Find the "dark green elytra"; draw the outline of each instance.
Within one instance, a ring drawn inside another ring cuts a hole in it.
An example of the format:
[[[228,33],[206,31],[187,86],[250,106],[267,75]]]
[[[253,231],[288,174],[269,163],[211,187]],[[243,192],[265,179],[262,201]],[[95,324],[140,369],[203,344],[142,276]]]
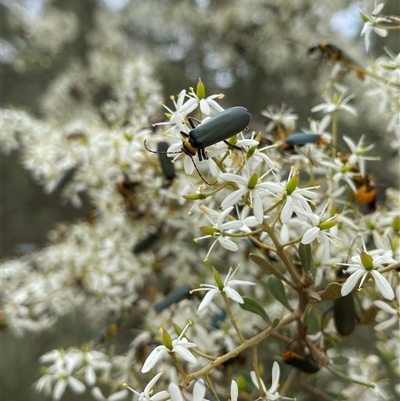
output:
[[[251,121],[251,116],[245,107],[237,106],[228,109],[220,113],[191,130],[189,134],[181,133],[185,138],[182,144],[182,152],[192,157],[198,154],[199,160],[208,159],[204,149],[207,147],[228,139],[247,128]]]
[[[295,145],[303,145],[311,143],[315,143],[317,141],[321,138],[321,134],[318,134],[294,133],[285,138],[285,142],[286,144]]]
[[[188,285],[183,285],[185,286],[180,287],[166,296],[160,301],[153,306],[153,309],[158,313],[166,309],[172,305],[177,303],[184,299],[189,298],[190,296],[190,292],[192,288]]]

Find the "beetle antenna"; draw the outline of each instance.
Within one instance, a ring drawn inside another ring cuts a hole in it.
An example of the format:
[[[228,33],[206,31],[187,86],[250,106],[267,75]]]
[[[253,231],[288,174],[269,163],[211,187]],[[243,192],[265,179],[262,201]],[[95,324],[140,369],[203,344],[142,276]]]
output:
[[[146,146],[146,139],[144,142],[144,146],[146,150],[152,153],[159,154],[178,154],[182,153],[182,151],[176,152],[168,152],[154,151],[150,149]]]
[[[191,158],[192,162],[196,170],[203,182],[210,186],[216,185],[217,181],[213,182],[215,183],[210,183],[206,181],[200,172],[194,161],[192,157]]]

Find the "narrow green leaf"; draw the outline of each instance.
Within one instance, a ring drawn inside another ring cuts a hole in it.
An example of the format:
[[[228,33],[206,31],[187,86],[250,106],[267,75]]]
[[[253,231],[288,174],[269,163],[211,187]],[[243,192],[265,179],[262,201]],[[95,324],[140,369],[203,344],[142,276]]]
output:
[[[287,282],[287,280],[285,276],[268,261],[263,257],[259,255],[255,254],[250,254],[250,259],[260,267],[267,272],[272,275],[278,277],[282,280],[286,282]]]
[[[275,318],[272,323],[271,328],[274,328],[279,324],[280,320],[279,318]]]
[[[274,297],[275,298],[284,305],[287,309],[291,311],[292,309],[289,304],[287,300],[285,290],[282,281],[278,278],[274,276],[270,276],[267,281],[268,286],[269,290]]]
[[[300,243],[298,251],[299,251],[299,255],[302,266],[305,272],[310,272],[313,278],[314,277],[315,277],[316,272],[312,255],[311,246],[310,244],[304,244]]]
[[[340,284],[336,282],[332,282],[323,290],[319,292],[319,294],[321,298],[321,300],[333,300],[342,297],[341,292],[341,286]]]
[[[257,300],[251,297],[247,296],[243,296],[244,303],[243,304],[239,304],[242,309],[246,310],[258,315],[265,321],[269,324],[271,324],[271,321],[265,311],[263,307],[259,304]]]
[[[347,364],[349,362],[349,358],[346,357],[342,355],[339,355],[332,358],[332,362],[335,364]]]

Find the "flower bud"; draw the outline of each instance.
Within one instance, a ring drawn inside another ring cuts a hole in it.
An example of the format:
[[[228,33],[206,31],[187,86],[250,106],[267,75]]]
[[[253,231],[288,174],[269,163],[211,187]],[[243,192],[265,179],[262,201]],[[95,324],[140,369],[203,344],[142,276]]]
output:
[[[204,194],[187,194],[182,196],[184,197],[184,198],[188,200],[201,200],[206,198]]]
[[[213,270],[214,279],[219,289],[222,291],[224,287],[222,280],[218,272],[214,267]]]
[[[327,230],[337,225],[338,223],[339,222],[335,219],[330,220],[330,219],[326,221],[321,223],[317,226],[321,231],[323,230]]]
[[[364,22],[369,22],[370,20],[370,19],[364,12],[360,11],[360,15],[363,22],[366,23]]]
[[[173,322],[172,323],[172,324],[174,328],[175,332],[178,336],[178,337],[182,334],[183,330],[180,326]]]
[[[364,251],[361,251],[360,253],[360,257],[362,264],[363,265],[365,269],[369,271],[373,269],[373,257]]]
[[[213,227],[209,226],[201,226],[200,229],[203,234],[208,235],[215,236],[215,235],[220,233],[220,230],[217,229]]]
[[[197,84],[196,90],[196,94],[197,96],[200,100],[205,98],[205,87],[203,83],[199,77],[199,80]]]
[[[172,350],[173,348],[172,340],[168,332],[163,328],[161,328],[160,331],[162,338],[163,343],[167,349]]]
[[[236,135],[238,134],[234,135],[228,140],[230,144],[235,145],[237,144],[238,140],[238,135]]]
[[[299,181],[299,174],[294,175],[289,181],[286,186],[286,191],[287,195],[291,195],[294,192],[298,185]]]
[[[258,175],[257,173],[253,173],[248,182],[248,188],[250,189],[254,189],[258,181]]]

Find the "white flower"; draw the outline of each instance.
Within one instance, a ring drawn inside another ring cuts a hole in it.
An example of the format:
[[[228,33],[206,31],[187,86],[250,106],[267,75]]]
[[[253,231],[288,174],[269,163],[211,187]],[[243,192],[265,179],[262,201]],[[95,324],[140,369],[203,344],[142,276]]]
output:
[[[380,251],[371,251],[367,253],[364,245],[362,250],[359,255],[356,255],[351,258],[351,263],[339,263],[337,264],[348,266],[346,272],[351,275],[342,286],[341,292],[342,296],[349,294],[354,288],[361,278],[358,288],[361,288],[366,278],[372,276],[379,291],[385,298],[391,300],[394,298],[394,294],[393,290],[388,282],[382,274],[376,269],[384,264],[393,264],[397,262],[393,258],[388,256]]]
[[[127,394],[128,394],[127,390],[123,390],[116,392],[112,394],[108,397],[106,398],[103,394],[100,388],[97,387],[93,387],[91,391],[92,396],[98,401],[120,401],[126,399]]]
[[[335,111],[342,110],[346,111],[356,116],[357,114],[354,108],[346,104],[355,96],[350,95],[344,98],[344,92],[342,92],[338,98],[336,92],[331,100],[327,95],[323,97],[325,102],[313,107],[310,112],[316,112],[321,111],[326,114],[331,113]]]
[[[199,207],[205,214],[206,216],[212,224],[212,227],[208,226],[202,227],[201,228],[203,232],[210,232],[210,234],[194,239],[195,242],[202,239],[208,238],[212,238],[216,237],[216,239],[210,248],[204,260],[206,261],[214,245],[218,242],[226,249],[234,252],[238,250],[238,246],[232,241],[225,237],[225,233],[224,235],[223,232],[229,233],[229,230],[236,230],[240,229],[244,224],[240,221],[236,220],[232,221],[224,222],[225,219],[233,209],[233,206],[225,210],[221,213],[219,213],[201,204],[200,203]],[[209,215],[217,217],[215,224],[209,216]]]
[[[196,365],[197,363],[196,359],[192,353],[187,349],[197,347],[196,343],[189,342],[186,338],[182,338],[187,328],[191,324],[189,323],[182,332],[178,339],[172,341],[172,348],[170,349],[163,345],[157,346],[150,354],[147,358],[142,368],[141,372],[145,373],[151,370],[164,355],[174,353],[180,355],[184,359],[191,363]]]
[[[239,267],[239,266],[234,270],[230,267],[229,271],[224,281],[222,288],[219,288],[219,286],[208,284],[201,284],[201,288],[195,289],[190,292],[199,291],[209,291],[204,297],[198,308],[197,313],[198,313],[205,309],[210,303],[215,295],[219,293],[224,292],[227,296],[229,298],[236,302],[240,303],[244,303],[244,301],[240,294],[232,287],[238,285],[246,286],[247,285],[255,285],[255,283],[249,281],[237,280],[232,280],[232,278]]]
[[[292,108],[287,108],[283,105],[281,108],[277,108],[273,107],[267,108],[267,110],[261,111],[261,114],[266,117],[270,120],[266,127],[266,131],[269,132],[278,127],[285,130],[293,131],[295,127],[296,121],[298,119],[298,115],[292,113]]]
[[[359,167],[361,176],[365,177],[366,170],[365,165],[365,160],[379,160],[379,158],[366,156],[365,155],[369,150],[375,147],[375,144],[372,144],[364,148],[364,142],[365,134],[363,134],[357,144],[350,138],[346,136],[342,136],[344,140],[349,147],[352,153],[349,158],[348,164],[352,165],[357,163]]]
[[[213,99],[221,99],[225,96],[221,94],[215,94],[203,99],[199,99],[197,95],[194,91],[193,88],[188,95],[192,102],[194,100],[199,104],[201,112],[207,116],[211,116],[211,109],[213,109],[217,111],[217,112],[221,112],[225,110]]]
[[[397,309],[392,307],[385,302],[381,300],[373,301],[374,305],[390,316],[390,318],[386,320],[382,321],[375,326],[374,325],[374,329],[379,332],[388,328],[398,323],[400,315],[400,308],[399,310],[400,302],[400,285],[398,285],[395,290],[395,292],[397,303]]]
[[[180,133],[181,131],[186,132],[188,127],[184,123],[185,117],[197,108],[198,104],[196,100],[191,98],[185,102],[186,95],[186,91],[182,90],[177,97],[179,98],[176,102],[173,96],[171,98],[174,104],[176,111],[171,110],[170,108],[165,105],[162,105],[166,108],[170,115],[169,121],[158,123],[154,125],[161,126],[166,125],[171,127],[165,132],[171,131],[172,136],[181,137]]]
[[[156,383],[163,372],[160,372],[149,382],[145,388],[142,393],[137,392],[137,391],[125,384],[124,385],[131,391],[138,396],[138,401],[157,401],[165,398],[166,400],[169,396],[169,393],[165,390],[152,395],[152,391],[155,384]]]
[[[364,35],[365,45],[366,51],[368,51],[370,46],[370,37],[373,32],[382,37],[386,37],[388,35],[388,31],[382,27],[379,26],[379,22],[386,20],[384,18],[376,17],[380,12],[384,6],[384,3],[379,3],[381,4],[376,5],[371,15],[366,14],[365,12],[360,9],[361,18],[363,19],[364,23],[360,36]]]
[[[54,363],[47,369],[50,373],[45,375],[37,382],[36,387],[39,391],[49,392],[53,383],[54,385],[52,393],[53,400],[59,400],[63,395],[67,386],[75,393],[80,394],[84,393],[86,389],[85,385],[79,380],[73,376],[73,375],[82,363],[82,354],[80,351],[74,350],[67,352],[61,352],[58,350],[54,350],[40,357],[40,363]]]
[[[270,401],[281,400],[292,400],[291,398],[281,397],[278,391],[277,391],[279,383],[280,371],[279,364],[275,361],[272,368],[272,383],[270,389],[266,390],[264,382],[260,379],[261,387],[263,388],[259,388],[257,377],[254,371],[250,372],[251,379],[253,383],[259,390],[262,394],[262,396],[256,400]]]
[[[221,179],[225,181],[231,181],[237,184],[239,188],[227,196],[221,204],[221,209],[225,209],[237,203],[244,195],[249,194],[250,207],[254,209],[254,215],[258,223],[262,224],[264,217],[262,200],[262,196],[268,195],[266,183],[263,183],[262,180],[268,172],[259,177],[256,173],[250,176],[244,174],[241,176],[235,174],[225,173],[220,176]]]
[[[329,167],[338,172],[332,176],[334,182],[338,184],[339,180],[344,180],[349,186],[353,192],[357,192],[357,188],[354,183],[352,177],[357,174],[351,170],[351,166],[348,164],[343,164],[341,160],[339,158],[335,158],[332,163],[330,163]]]
[[[282,224],[286,224],[291,218],[294,212],[299,212],[299,218],[303,218],[306,216],[312,216],[313,213],[309,204],[312,201],[308,198],[315,198],[319,196],[310,190],[318,187],[302,188],[298,188],[297,186],[299,178],[297,168],[292,167],[288,177],[287,181],[283,182],[273,183],[271,182],[265,183],[264,187],[273,194],[281,193],[283,198],[285,199],[285,203],[281,211],[280,217]]]
[[[311,219],[313,226],[305,232],[301,241],[302,244],[309,244],[316,239],[322,243],[323,249],[323,260],[326,261],[329,259],[329,241],[336,245],[332,239],[333,235],[328,232],[329,229],[333,227],[337,224],[337,215],[333,216],[326,220],[321,223],[321,219],[327,207],[331,202],[329,199],[328,201],[319,215],[313,213]],[[335,238],[340,240],[340,238],[336,237]]]

